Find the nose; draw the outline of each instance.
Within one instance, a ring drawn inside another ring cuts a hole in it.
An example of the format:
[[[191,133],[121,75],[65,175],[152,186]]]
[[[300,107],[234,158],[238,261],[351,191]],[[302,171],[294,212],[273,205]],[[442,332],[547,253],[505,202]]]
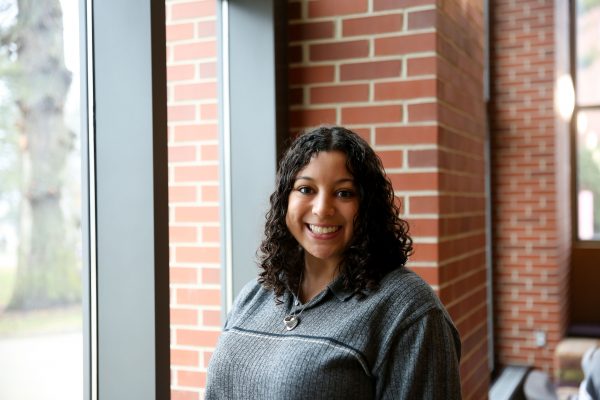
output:
[[[329,198],[331,197],[326,194],[322,193],[314,197],[313,205],[312,210],[313,214],[320,217],[329,217],[335,215],[335,208],[333,203],[333,199]]]

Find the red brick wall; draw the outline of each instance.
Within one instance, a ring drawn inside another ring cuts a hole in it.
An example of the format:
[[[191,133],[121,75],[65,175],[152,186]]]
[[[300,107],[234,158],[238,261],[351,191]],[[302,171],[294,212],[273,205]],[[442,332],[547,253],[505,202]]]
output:
[[[554,16],[554,2],[499,0],[494,3],[493,21],[492,92],[495,100],[492,106],[494,202],[493,210],[495,270],[496,347],[498,360],[501,364],[533,365],[550,372],[554,349],[564,333],[567,321],[568,263],[570,244],[568,178],[564,171],[568,164],[568,142],[563,131],[556,129],[553,100],[555,71]],[[547,333],[548,345],[536,348],[534,337],[536,329]]]
[[[448,308],[462,336],[463,348],[461,368],[464,398],[485,399],[489,386],[487,347],[486,305],[484,153],[485,115],[482,84],[483,68],[483,21],[481,3],[476,1],[446,1],[438,3],[426,0],[355,0],[340,2],[324,0],[289,0],[290,126],[292,132],[320,124],[342,124],[358,132],[370,142],[382,159],[404,208],[404,215],[411,223],[417,249],[409,264],[435,288]]]
[[[219,190],[217,83],[216,0],[167,0],[167,47],[168,115],[170,235],[171,340],[172,400],[200,400],[205,383],[207,365],[221,328]]]

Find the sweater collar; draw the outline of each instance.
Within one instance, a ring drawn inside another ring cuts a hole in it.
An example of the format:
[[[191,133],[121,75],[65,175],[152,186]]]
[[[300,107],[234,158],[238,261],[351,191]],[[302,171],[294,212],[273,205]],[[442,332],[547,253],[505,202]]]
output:
[[[353,296],[353,292],[349,290],[344,287],[343,280],[341,276],[337,276],[328,286],[329,290],[333,293],[336,298],[341,301],[345,301]]]

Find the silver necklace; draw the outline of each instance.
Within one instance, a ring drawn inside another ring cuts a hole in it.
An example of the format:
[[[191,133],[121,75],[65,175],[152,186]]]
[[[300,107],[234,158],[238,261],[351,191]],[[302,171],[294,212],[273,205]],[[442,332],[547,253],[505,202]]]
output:
[[[299,324],[300,320],[299,318],[306,306],[306,302],[298,312],[297,307],[300,304],[299,295],[302,282],[302,275],[301,273],[300,281],[295,299],[294,300],[294,309],[291,314],[286,315],[283,320],[285,327],[287,331],[291,331]]]

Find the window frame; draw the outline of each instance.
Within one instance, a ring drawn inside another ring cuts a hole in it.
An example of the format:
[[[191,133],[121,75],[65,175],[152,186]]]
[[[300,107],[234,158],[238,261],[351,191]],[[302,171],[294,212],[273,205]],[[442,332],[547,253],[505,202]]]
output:
[[[88,79],[81,86],[87,90],[88,144],[87,176],[89,211],[89,280],[85,345],[86,369],[85,398],[104,399],[170,398],[168,216],[165,2],[134,0],[124,2],[113,0],[85,0],[85,38],[82,42]]]
[[[570,74],[573,84],[574,99],[572,116],[569,122],[569,126],[571,141],[571,196],[572,210],[571,214],[572,222],[572,240],[573,244],[576,248],[587,249],[596,249],[600,250],[600,239],[580,239],[579,234],[578,190],[579,181],[578,172],[578,161],[577,150],[578,146],[577,139],[577,124],[578,114],[583,111],[592,110],[596,110],[600,111],[600,104],[583,106],[578,104],[577,91],[577,0],[569,0],[569,56]]]
[[[236,296],[246,283],[257,277],[256,252],[261,240],[265,216],[269,206],[268,198],[274,186],[278,157],[288,136],[287,117],[287,73],[286,50],[287,42],[286,5],[273,0],[218,0],[219,46],[219,111],[221,175],[221,191],[220,202],[221,216],[222,306],[224,320]]]

